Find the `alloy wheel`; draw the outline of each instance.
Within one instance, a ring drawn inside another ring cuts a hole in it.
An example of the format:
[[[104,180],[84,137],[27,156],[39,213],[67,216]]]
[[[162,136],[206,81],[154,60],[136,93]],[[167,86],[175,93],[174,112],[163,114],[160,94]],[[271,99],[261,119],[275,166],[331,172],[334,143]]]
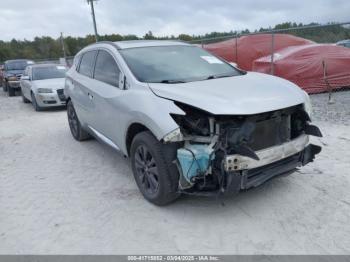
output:
[[[135,152],[135,165],[137,176],[141,185],[147,194],[152,195],[156,194],[159,188],[159,178],[158,169],[154,158],[150,152],[145,145],[140,145]]]
[[[78,120],[74,109],[73,106],[69,106],[67,110],[68,112],[68,120],[70,128],[75,138],[76,137],[78,136]]]

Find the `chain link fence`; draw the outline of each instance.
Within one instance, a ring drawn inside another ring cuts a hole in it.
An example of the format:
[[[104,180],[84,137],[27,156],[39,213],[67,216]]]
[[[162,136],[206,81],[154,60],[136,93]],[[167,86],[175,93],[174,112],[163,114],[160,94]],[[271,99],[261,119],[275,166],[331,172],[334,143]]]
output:
[[[336,23],[324,25],[315,25],[295,27],[273,30],[262,30],[252,33],[236,33],[227,36],[212,38],[206,38],[192,41],[189,43],[198,45],[230,62],[234,63],[244,70],[261,72],[286,78],[300,86],[310,94],[317,94],[324,93],[320,96],[326,96],[329,104],[336,103],[338,96],[334,96],[334,93],[344,91],[350,94],[350,47],[350,41],[339,41],[350,39],[350,22],[344,23]]]
[[[52,63],[53,64],[62,64],[67,66],[70,67],[73,63],[74,56],[66,56],[68,57],[57,58],[39,59],[34,60],[35,63],[40,64]]]

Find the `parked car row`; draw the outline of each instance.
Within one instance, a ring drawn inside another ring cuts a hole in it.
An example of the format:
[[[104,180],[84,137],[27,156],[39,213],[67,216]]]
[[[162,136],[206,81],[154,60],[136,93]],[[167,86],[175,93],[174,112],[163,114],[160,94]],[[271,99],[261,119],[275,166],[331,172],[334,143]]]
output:
[[[63,89],[64,89],[65,75],[67,71],[67,66],[56,64],[36,64],[30,60],[24,60],[12,60],[6,61],[1,71],[1,81],[4,92],[8,92],[8,96],[14,96],[16,91],[21,91],[22,99],[24,103],[32,103],[35,110],[38,111],[48,107],[66,106],[66,101]]]
[[[246,72],[196,46],[174,41],[124,41],[120,42],[100,42],[86,47],[75,56],[73,65],[69,70],[64,66],[53,64],[38,64],[25,60],[6,61],[5,66],[4,91],[21,87],[23,103],[31,102],[37,112],[45,107],[67,105],[67,116],[71,134],[76,140],[81,141],[94,137],[130,158],[135,181],[145,199],[157,205],[165,205],[175,200],[182,194],[216,196],[220,194],[232,194],[255,187],[279,175],[292,173],[297,168],[312,162],[322,148],[309,143],[309,135],[321,136],[320,130],[311,123],[311,107],[308,95],[296,85],[280,78],[255,72]]]

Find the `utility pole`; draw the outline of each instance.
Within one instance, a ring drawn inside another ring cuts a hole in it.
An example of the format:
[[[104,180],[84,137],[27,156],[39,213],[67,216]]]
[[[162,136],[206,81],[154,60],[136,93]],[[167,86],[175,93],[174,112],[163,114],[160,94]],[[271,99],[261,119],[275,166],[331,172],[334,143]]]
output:
[[[62,47],[63,54],[63,58],[61,58],[59,59],[59,63],[62,64],[67,65],[66,52],[64,42],[63,34],[61,31],[60,39]]]
[[[61,32],[60,38],[62,47],[63,55],[66,60],[66,52],[64,42],[63,33]]]
[[[96,42],[98,42],[98,34],[97,30],[96,21],[94,7],[94,2],[99,1],[97,0],[87,0],[88,3],[91,7],[91,11],[93,22],[94,27],[95,37]]]

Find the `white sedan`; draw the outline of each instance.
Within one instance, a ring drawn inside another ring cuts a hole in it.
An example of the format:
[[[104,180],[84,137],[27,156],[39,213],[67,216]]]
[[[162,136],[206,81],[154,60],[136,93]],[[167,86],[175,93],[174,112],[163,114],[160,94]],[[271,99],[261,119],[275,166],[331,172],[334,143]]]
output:
[[[66,100],[63,91],[64,86],[65,82],[65,77],[67,70],[66,66],[54,64],[37,64],[33,65],[27,66],[23,75],[21,78],[20,83],[22,94],[23,103],[27,103],[31,102],[35,110],[39,111],[46,107],[66,106]]]

